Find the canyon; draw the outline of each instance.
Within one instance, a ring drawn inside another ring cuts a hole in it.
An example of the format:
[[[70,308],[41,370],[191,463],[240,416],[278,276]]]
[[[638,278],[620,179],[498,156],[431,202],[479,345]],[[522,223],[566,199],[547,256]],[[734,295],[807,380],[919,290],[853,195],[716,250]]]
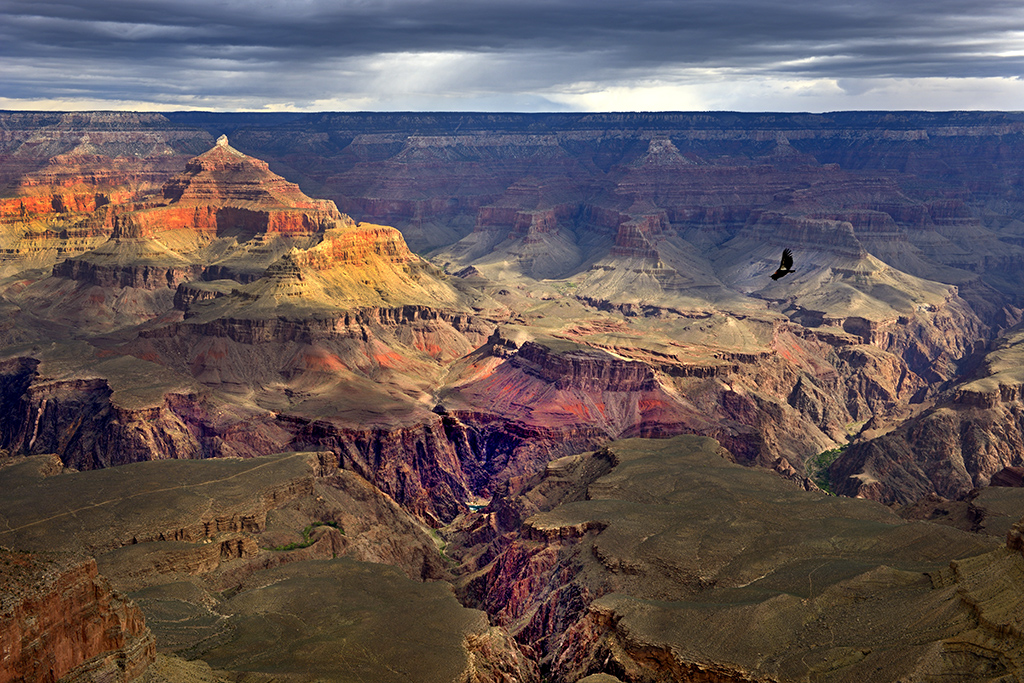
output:
[[[1024,669],[1019,615],[1021,490],[1024,284],[1024,116],[1000,112],[781,114],[168,114],[0,112],[0,480],[0,541],[12,567],[61,566],[65,583],[97,585],[94,609],[131,636],[84,637],[51,680],[286,680],[411,677],[417,680],[854,680],[879,670],[890,680],[1010,680]],[[9,642],[40,643],[24,605],[4,612]],[[795,273],[771,281],[783,247],[794,251]],[[33,609],[48,610],[46,581],[31,580]],[[31,677],[23,662],[5,665],[2,681]]]

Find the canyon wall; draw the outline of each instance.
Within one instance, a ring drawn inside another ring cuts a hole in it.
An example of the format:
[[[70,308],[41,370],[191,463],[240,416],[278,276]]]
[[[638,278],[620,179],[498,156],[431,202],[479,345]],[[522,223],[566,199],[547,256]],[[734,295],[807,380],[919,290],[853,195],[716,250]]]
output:
[[[0,649],[4,653],[0,665],[0,680],[45,682],[105,680],[120,683],[138,680],[155,658],[155,643],[141,612],[134,603],[111,589],[109,583],[98,574],[95,559],[47,554],[31,554],[1,549],[0,556],[4,588],[0,626]]]

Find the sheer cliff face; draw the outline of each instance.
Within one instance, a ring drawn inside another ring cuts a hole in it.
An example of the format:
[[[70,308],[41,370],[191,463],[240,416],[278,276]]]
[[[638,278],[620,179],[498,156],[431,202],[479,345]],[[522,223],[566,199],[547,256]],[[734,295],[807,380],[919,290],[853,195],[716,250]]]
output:
[[[4,588],[0,626],[0,642],[4,656],[0,666],[0,679],[7,681],[28,680],[54,683],[59,680],[106,680],[124,682],[139,679],[155,659],[155,641],[137,605],[111,589],[109,583],[98,574],[95,560],[62,555],[21,553],[3,549],[0,553]]]

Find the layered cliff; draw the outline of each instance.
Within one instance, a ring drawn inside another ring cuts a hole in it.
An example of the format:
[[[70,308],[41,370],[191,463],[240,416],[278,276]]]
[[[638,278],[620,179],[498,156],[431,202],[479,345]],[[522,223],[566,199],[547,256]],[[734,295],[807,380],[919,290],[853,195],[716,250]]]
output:
[[[222,266],[227,261],[248,261],[246,268],[264,266],[292,246],[310,246],[312,235],[345,220],[330,201],[309,199],[296,186],[270,171],[266,163],[233,149],[223,135],[211,149],[187,162],[185,170],[162,185],[162,201],[152,197],[142,205],[121,207],[115,216],[109,242],[92,251],[57,265],[55,275],[102,286],[176,287],[180,282],[197,277],[211,266]],[[265,253],[261,259],[254,247],[262,247]],[[239,249],[240,243],[259,242]],[[139,268],[148,270],[140,277]]]
[[[869,425],[876,429],[908,415],[934,382],[951,378],[989,330],[953,285],[915,276],[900,268],[939,271],[915,243],[973,220],[963,202],[914,199],[892,178],[852,173],[798,148],[821,135],[744,132],[729,142],[704,121],[684,134],[682,119],[666,117],[667,133],[512,135],[501,133],[402,137],[397,132],[351,140],[354,170],[381,162],[415,183],[495,162],[502,191],[474,204],[476,235],[493,235],[459,253],[480,272],[519,278],[579,272],[561,283],[518,285],[516,295],[480,280],[486,295],[437,270],[409,251],[397,229],[352,221],[221,139],[145,201],[111,210],[112,239],[89,253],[57,264],[53,277],[19,283],[7,296],[22,311],[15,320],[42,340],[53,323],[94,333],[121,330],[126,336],[115,349],[105,340],[103,353],[124,354],[169,368],[175,390],[147,399],[145,410],[130,413],[103,395],[102,377],[67,376],[81,388],[32,385],[6,431],[15,449],[54,449],[79,466],[139,458],[258,453],[285,446],[317,423],[338,434],[397,429],[397,433],[339,441],[404,442],[403,430],[426,434],[435,402],[447,403],[461,426],[427,449],[446,476],[390,475],[379,483],[408,501],[422,500],[418,489],[448,479],[429,504],[409,502],[424,515],[437,504],[451,517],[454,503],[539,466],[499,466],[487,452],[521,453],[527,442],[565,439],[580,447],[618,435],[695,432],[719,437],[743,459],[799,475],[802,460]],[[513,318],[546,343],[521,345],[507,359],[486,344],[497,326]],[[87,402],[112,439],[87,438],[87,428],[70,426],[62,401]],[[802,244],[798,273],[770,286],[764,278],[783,244]],[[509,440],[501,448],[461,434],[461,429]],[[225,411],[217,407],[248,391],[253,404]],[[893,266],[870,254],[913,252]],[[568,321],[600,318],[597,328]]]
[[[1006,467],[1024,465],[1020,455],[1024,446],[1024,425],[1022,421],[1020,360],[1024,345],[1024,336],[1018,331],[1003,336],[991,352],[985,355],[973,378],[956,385],[942,395],[934,406],[889,433],[853,446],[833,464],[829,472],[838,492],[893,503],[906,504],[933,493],[949,498],[962,498],[974,488],[987,485],[995,474]]]
[[[92,658],[60,680],[134,680],[153,659],[153,634],[163,653],[202,659],[221,671],[210,679],[225,680],[245,674],[307,675],[313,672],[332,680],[361,676],[379,680],[463,681],[470,671],[478,681],[537,680],[536,668],[502,629],[491,627],[482,613],[461,607],[443,582],[449,564],[423,525],[362,477],[339,469],[332,453],[285,453],[262,458],[144,463],[89,472],[62,471],[56,456],[21,458],[0,468],[0,481],[6,490],[19,492],[0,501],[1,514],[9,521],[0,543],[35,549],[36,555],[11,554],[10,572],[17,573],[24,557],[48,557],[53,551],[90,553],[98,559],[82,565],[94,579],[97,562],[116,587],[132,596],[152,627],[133,638],[120,632],[114,618],[125,617],[127,626],[140,627],[139,608],[97,590],[98,607],[79,599],[77,575],[57,572],[51,583],[5,582],[5,602],[22,606],[10,631],[27,643],[8,680],[58,680],[43,675],[51,660],[65,663],[65,653],[85,649]],[[145,681],[180,680],[167,673],[175,659],[165,657]],[[63,603],[52,605],[37,597],[51,587]],[[267,604],[290,625],[282,633],[275,616],[267,621]],[[66,632],[87,642],[65,646],[58,639]],[[100,645],[110,648],[99,657],[91,653]],[[379,646],[387,635],[392,645]]]
[[[14,552],[4,548],[0,550],[0,564],[4,587],[0,604],[0,646],[4,655],[0,666],[0,680],[46,682],[103,680],[122,683],[139,680],[155,658],[155,642],[139,608],[130,600],[112,590],[108,582],[98,574],[95,559],[71,556]]]
[[[196,140],[212,138],[200,131],[151,130],[153,124],[167,121],[158,115],[118,114],[106,113],[45,114],[9,113],[5,116],[0,151],[3,161],[0,173],[0,228],[0,272],[11,274],[32,267],[45,267],[90,250],[108,238],[113,228],[114,208],[129,205],[158,190],[196,152]]]
[[[409,625],[404,645],[419,640],[433,608],[450,617],[452,629],[426,639],[447,661],[404,669],[423,650],[398,648],[381,656],[404,676],[489,680],[505,677],[574,680],[593,674],[639,681],[667,676],[741,680],[862,677],[879,666],[891,677],[1011,675],[1019,644],[997,606],[1014,602],[985,583],[1014,586],[1015,564],[989,555],[993,541],[929,524],[909,524],[877,506],[810,495],[818,484],[849,495],[902,504],[934,495],[905,514],[1001,536],[1019,516],[1012,490],[979,489],[1006,467],[1022,466],[1014,336],[983,360],[985,343],[1020,320],[1021,225],[1020,116],[1006,114],[662,115],[190,115],[0,115],[3,273],[19,275],[0,282],[0,447],[31,467],[44,460],[49,482],[6,486],[0,500],[41,509],[12,526],[19,543],[71,544],[99,556],[102,572],[132,591],[163,647],[231,668],[231,676],[286,676],[298,669],[342,676],[315,653],[345,651],[351,676],[386,675],[343,643],[381,642],[381,635]],[[627,456],[622,448],[574,458],[617,437],[709,435],[728,448]],[[233,491],[217,488],[279,471],[263,455],[312,450],[322,471]],[[488,612],[494,627],[439,592],[337,557],[393,564],[408,580],[441,579],[456,571],[461,599]],[[330,618],[352,607],[320,598],[341,584],[360,598],[347,626]],[[398,622],[365,620],[366,610],[392,610],[401,595],[414,595]],[[118,508],[134,527],[105,515],[127,488],[147,492]],[[782,248],[795,252],[795,272],[772,282]],[[218,476],[180,489],[192,466]],[[896,623],[882,606],[897,605],[920,629]],[[39,501],[76,502],[77,508],[45,511]],[[852,440],[824,478],[828,458]],[[1019,530],[1010,530],[1009,553],[1019,550]],[[708,624],[706,639],[681,625]]]

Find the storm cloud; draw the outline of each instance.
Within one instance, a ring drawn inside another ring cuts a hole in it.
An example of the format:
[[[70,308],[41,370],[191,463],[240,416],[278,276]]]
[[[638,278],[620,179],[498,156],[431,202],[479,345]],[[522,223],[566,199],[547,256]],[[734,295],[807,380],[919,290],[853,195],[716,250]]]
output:
[[[132,0],[96,1],[0,0],[0,107],[15,108],[378,109],[518,110],[603,109],[760,109],[803,110],[885,108],[1024,108],[1024,7],[1018,2],[982,2],[865,0],[841,3],[800,0],[644,0],[625,2],[562,0],[226,0]]]

